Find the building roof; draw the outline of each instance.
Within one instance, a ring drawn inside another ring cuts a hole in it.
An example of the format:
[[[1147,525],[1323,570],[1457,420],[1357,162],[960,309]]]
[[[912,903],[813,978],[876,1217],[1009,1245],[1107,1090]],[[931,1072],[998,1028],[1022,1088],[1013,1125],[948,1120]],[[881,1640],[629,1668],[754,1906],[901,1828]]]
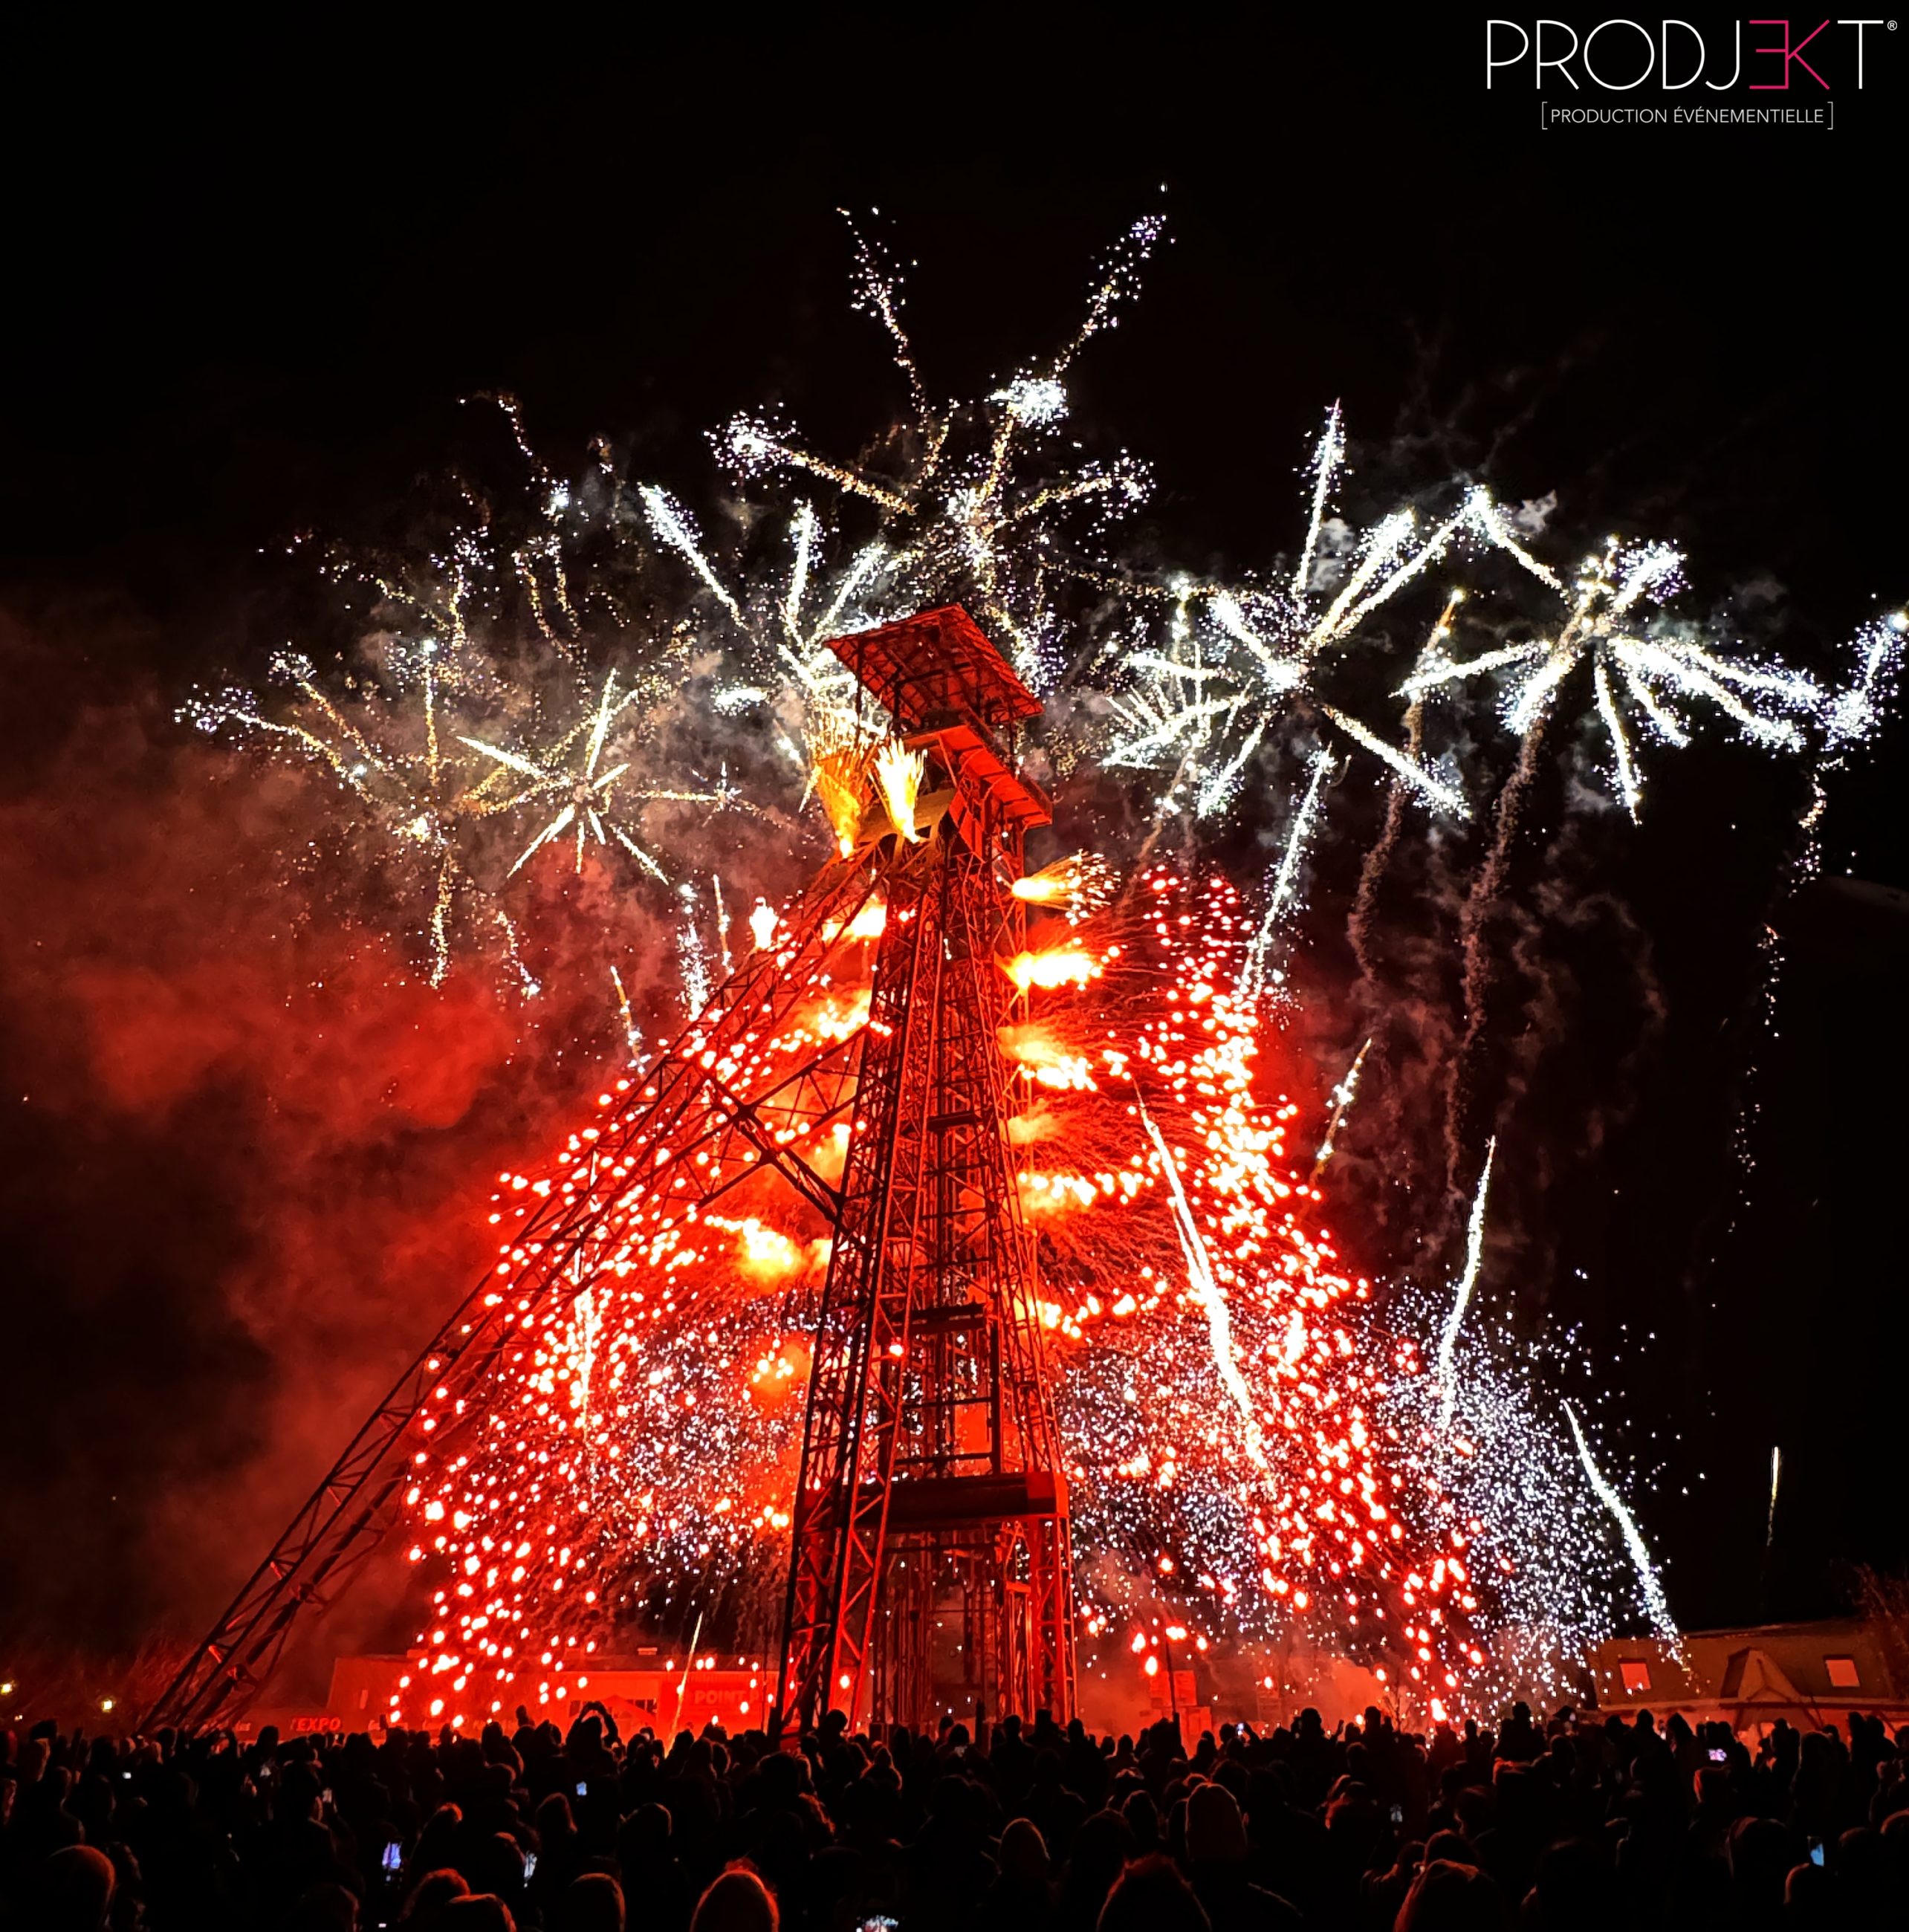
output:
[[[1042,707],[993,644],[960,604],[951,604],[923,611],[906,619],[831,639],[827,646],[894,716],[898,730],[906,735],[937,722],[962,720],[995,729],[1040,715]]]
[[[1901,1642],[1881,1625],[1853,1617],[1814,1622],[1755,1626],[1684,1634],[1678,1649],[1657,1637],[1615,1639],[1595,1647],[1589,1657],[1601,1708],[1727,1708],[1737,1715],[1897,1705],[1909,1697],[1909,1682],[1900,1665]]]

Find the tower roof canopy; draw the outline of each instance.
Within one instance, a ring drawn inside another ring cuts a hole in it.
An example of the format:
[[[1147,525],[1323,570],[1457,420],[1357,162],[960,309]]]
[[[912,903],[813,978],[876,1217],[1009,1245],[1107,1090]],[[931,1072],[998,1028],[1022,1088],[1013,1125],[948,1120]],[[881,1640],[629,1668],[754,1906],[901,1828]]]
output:
[[[964,608],[953,604],[925,610],[908,618],[832,639],[828,646],[894,716],[898,728],[905,734],[949,718],[970,721],[992,729],[1039,715],[1043,707]]]

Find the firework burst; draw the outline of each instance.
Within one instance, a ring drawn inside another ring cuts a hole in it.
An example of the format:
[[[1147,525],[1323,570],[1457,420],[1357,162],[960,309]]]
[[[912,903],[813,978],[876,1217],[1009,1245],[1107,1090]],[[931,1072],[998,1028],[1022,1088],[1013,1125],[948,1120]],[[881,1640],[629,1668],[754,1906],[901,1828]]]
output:
[[[791,517],[792,562],[779,593],[751,602],[725,585],[677,510],[645,500],[653,514],[680,526],[674,541],[736,623],[770,648],[806,691],[839,673],[839,663],[821,662],[821,642],[832,633],[959,595],[991,632],[1004,638],[1019,675],[1037,693],[1052,689],[1069,661],[1048,578],[1062,562],[1061,531],[1091,536],[1137,508],[1149,488],[1145,468],[1127,454],[1069,463],[1059,434],[1069,410],[1064,378],[1075,358],[1094,337],[1114,326],[1165,226],[1151,216],[1132,225],[1094,280],[1081,327],[1052,357],[1026,368],[977,400],[933,401],[925,388],[904,323],[901,279],[877,246],[856,232],[856,306],[879,320],[909,388],[909,420],[868,462],[841,463],[818,455],[791,424],[762,414],[739,415],[714,436],[716,452],[739,482],[788,478],[824,488],[844,511],[872,518],[872,532],[833,573],[819,560],[820,518],[805,501]]]
[[[662,882],[683,869],[639,832],[635,816],[650,804],[748,808],[728,776],[653,776],[653,726],[680,694],[682,633],[651,615],[643,559],[615,541],[617,501],[605,489],[575,489],[555,479],[530,451],[515,402],[494,398],[527,472],[528,511],[515,521],[466,490],[459,502],[465,520],[407,556],[332,554],[331,574],[371,596],[366,628],[322,670],[307,654],[280,651],[260,689],[235,686],[191,698],[181,715],[198,728],[319,770],[338,786],[335,828],[357,841],[370,870],[395,878],[407,902],[424,905],[409,935],[420,942],[432,984],[443,982],[460,944],[490,952],[526,992],[536,985],[520,952],[521,911],[512,890],[536,855],[552,844],[570,844],[578,872],[593,848]]]
[[[446,703],[464,694],[458,677],[446,678],[435,641],[426,640],[406,658],[388,652],[384,679],[348,678],[338,696],[325,690],[311,661],[294,652],[281,652],[272,664],[273,683],[291,692],[290,703],[274,708],[257,694],[236,688],[191,700],[182,714],[200,729],[263,741],[324,771],[336,781],[354,817],[378,833],[384,855],[421,880],[428,908],[423,917],[431,984],[441,984],[449,968],[454,920],[487,898],[470,869],[468,829],[513,809],[521,800],[504,782],[505,773],[467,755],[446,724]],[[500,908],[491,908],[515,950],[515,931]]]
[[[1640,732],[1667,747],[1688,746],[1693,730],[1682,706],[1704,703],[1722,715],[1747,740],[1766,750],[1795,753],[1805,746],[1800,719],[1826,720],[1832,704],[1823,688],[1802,674],[1726,658],[1648,619],[1650,606],[1662,607],[1684,584],[1682,556],[1666,544],[1611,542],[1586,561],[1571,586],[1520,544],[1494,513],[1486,522],[1495,542],[1570,604],[1565,620],[1550,638],[1505,646],[1462,662],[1430,654],[1401,688],[1401,694],[1415,699],[1487,673],[1505,680],[1501,714],[1508,730],[1532,742],[1574,671],[1588,664],[1595,710],[1610,740],[1616,788],[1633,819],[1640,816],[1643,782],[1636,743]]]
[[[668,877],[657,859],[638,842],[612,806],[620,797],[638,802],[664,801],[728,806],[737,803],[740,795],[725,782],[717,789],[705,791],[648,789],[617,790],[632,770],[629,758],[606,764],[604,754],[611,725],[637,695],[633,691],[619,694],[614,670],[605,676],[600,700],[590,714],[547,751],[520,752],[468,736],[461,742],[509,772],[520,782],[509,808],[556,803],[558,808],[509,868],[512,877],[545,845],[570,833],[575,836],[575,871],[581,873],[587,844],[620,847],[659,881]]]
[[[1121,728],[1105,755],[1110,764],[1171,770],[1162,809],[1189,809],[1196,818],[1223,812],[1238,800],[1250,767],[1271,731],[1303,694],[1334,730],[1378,759],[1424,803],[1463,818],[1467,808],[1459,787],[1315,692],[1322,667],[1361,638],[1373,616],[1463,540],[1488,535],[1496,517],[1482,490],[1467,490],[1458,506],[1427,529],[1409,506],[1394,512],[1359,534],[1328,514],[1346,456],[1343,418],[1335,404],[1311,459],[1309,518],[1296,566],[1285,582],[1250,588],[1175,585],[1166,646],[1133,649],[1124,659],[1132,682],[1115,702]]]

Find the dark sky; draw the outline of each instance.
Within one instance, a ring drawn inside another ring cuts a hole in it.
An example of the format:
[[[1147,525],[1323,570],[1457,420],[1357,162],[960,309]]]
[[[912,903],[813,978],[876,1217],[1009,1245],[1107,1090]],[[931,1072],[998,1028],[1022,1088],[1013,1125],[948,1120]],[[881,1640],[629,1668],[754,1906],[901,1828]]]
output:
[[[1072,325],[1089,262],[1163,189],[1172,232],[1139,304],[1080,370],[1082,418],[1156,464],[1155,527],[1190,562],[1252,566],[1290,542],[1293,470],[1326,402],[1343,398],[1353,431],[1429,476],[1475,470],[1511,500],[1557,489],[1571,527],[1644,529],[1686,544],[1712,592],[1764,576],[1784,588],[1771,642],[1808,664],[1909,585],[1900,539],[1905,394],[1892,271],[1902,65],[1874,35],[1865,92],[1838,92],[1835,130],[1539,130],[1534,95],[1483,91],[1481,15],[1357,15],[1301,28],[1274,10],[1208,10],[1200,24],[1038,10],[954,13],[938,37],[825,9],[770,34],[680,38],[541,11],[508,33],[468,17],[425,40],[317,14],[220,40],[175,23],[14,42],[5,80],[8,293],[0,320],[0,610],[6,619],[5,809],[59,880],[53,918],[30,862],[6,872],[17,941],[61,956],[7,980],[4,1072],[86,1088],[100,1018],[206,970],[203,949],[153,947],[139,988],[113,982],[69,1036],[35,986],[70,990],[156,905],[107,904],[99,880],[170,864],[180,770],[120,716],[161,718],[184,683],[269,650],[267,552],[298,528],[346,528],[441,459],[466,394],[516,392],[542,448],[567,464],[601,430],[666,476],[707,478],[706,425],[776,397],[824,444],[852,449],[897,400],[863,321],[848,314],[842,206],[880,212],[914,274],[911,322],[934,387],[968,392]],[[1742,762],[1704,756],[1664,780],[1655,845],[1615,854],[1613,878],[1649,928],[1670,1015],[1621,1131],[1557,1197],[1559,1227],[1591,1282],[1569,1314],[1622,1370],[1637,1454],[1665,1472],[1643,1507],[1687,1622],[1833,1609],[1838,1559],[1904,1560],[1901,1510],[1881,1516],[1865,1468],[1890,1468],[1889,1376],[1904,1343],[1899,1246],[1904,919],[1886,899],[1820,886],[1781,909],[1775,830],[1795,802],[1759,779],[1737,824]],[[3,1443],[24,1484],[6,1561],[36,1574],[15,1600],[119,1641],[192,1594],[112,1564],[282,1445],[221,1407],[216,1442],[173,1451],[209,1388],[280,1388],[302,1347],[329,1385],[240,1540],[322,1466],[326,1431],[420,1324],[388,1294],[378,1320],[289,1329],[195,1300],[195,1280],[242,1272],[264,1202],[238,1177],[252,1154],[325,1192],[282,1204],[293,1221],[359,1218],[362,1268],[380,1268],[374,1194],[407,1159],[425,1199],[456,1191],[432,1124],[464,1103],[455,1070],[380,1142],[293,1163],[297,1124],[247,1123],[242,1097],[147,1066],[134,1124],[76,1101],[8,1130],[18,1322]],[[1838,791],[1828,844],[1832,870],[1909,888],[1896,734]],[[1757,1046],[1757,932],[1774,915],[1790,940],[1772,1037]],[[1788,1468],[1774,1564],[1761,1574],[1763,1489],[1772,1441]],[[1739,1170],[1730,1137],[1747,1095],[1752,1166]],[[1544,1132],[1568,1140],[1569,1094],[1551,1100]],[[1595,966],[1571,1024],[1596,1032]],[[124,806],[149,787],[140,837]]]

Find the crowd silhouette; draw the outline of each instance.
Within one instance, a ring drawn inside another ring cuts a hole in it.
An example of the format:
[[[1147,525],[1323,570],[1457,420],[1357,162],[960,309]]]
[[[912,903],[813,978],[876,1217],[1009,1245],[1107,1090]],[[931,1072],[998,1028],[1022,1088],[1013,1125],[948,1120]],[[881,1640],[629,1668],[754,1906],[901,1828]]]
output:
[[[518,1712],[515,1729],[300,1737],[90,1738],[48,1724],[6,1740],[0,1774],[0,1925],[62,1932],[361,1932],[396,1925],[413,1932],[1284,1932],[1284,1928],[1536,1928],[1909,1926],[1909,1735],[1861,1714],[1805,1731],[1780,1724],[1752,1747],[1724,1726],[1561,1711],[1543,1724],[1519,1703],[1498,1724],[1408,1733],[1377,1712],[1329,1730],[1311,1710],[1277,1729],[1225,1724],[1188,1748],[1171,1723],[1115,1739],[1048,1720],[853,1736],[839,1713],[792,1750],[760,1733],[623,1736],[603,1707],[588,1707],[564,1730]]]

